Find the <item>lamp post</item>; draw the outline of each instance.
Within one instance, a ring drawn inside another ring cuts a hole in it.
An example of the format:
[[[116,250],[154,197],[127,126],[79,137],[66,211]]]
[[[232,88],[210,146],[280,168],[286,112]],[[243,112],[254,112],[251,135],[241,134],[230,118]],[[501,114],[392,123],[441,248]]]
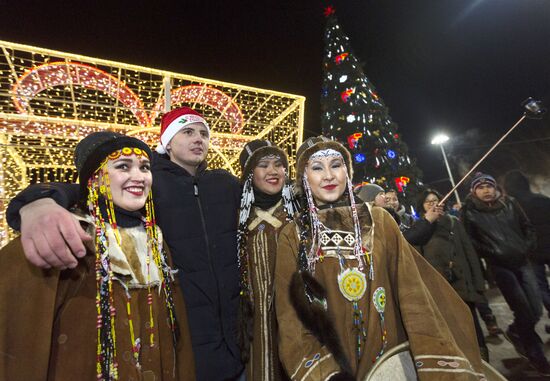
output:
[[[456,188],[453,176],[448,162],[446,154],[444,149],[443,144],[449,140],[448,136],[444,134],[438,134],[431,140],[431,144],[435,145],[439,145],[440,148],[442,153],[447,170],[448,171],[449,179],[453,188],[455,188]],[[461,201],[458,194],[457,190],[455,189],[454,192],[457,202],[461,207]]]

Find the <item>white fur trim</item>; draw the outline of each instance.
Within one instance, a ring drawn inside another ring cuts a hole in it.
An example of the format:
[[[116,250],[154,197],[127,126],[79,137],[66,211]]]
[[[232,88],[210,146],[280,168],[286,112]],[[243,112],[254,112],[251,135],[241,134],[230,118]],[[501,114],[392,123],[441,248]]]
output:
[[[177,118],[169,124],[164,132],[161,136],[160,140],[160,144],[156,147],[156,151],[161,154],[167,154],[166,147],[174,136],[176,134],[183,128],[188,125],[194,123],[202,123],[206,128],[209,133],[210,133],[209,125],[207,123],[204,118],[197,115],[191,114],[186,114]]]

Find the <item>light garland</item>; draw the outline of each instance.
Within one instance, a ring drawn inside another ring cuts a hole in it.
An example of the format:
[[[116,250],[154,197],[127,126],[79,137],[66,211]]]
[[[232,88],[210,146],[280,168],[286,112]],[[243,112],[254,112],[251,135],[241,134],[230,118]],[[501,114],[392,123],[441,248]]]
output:
[[[211,127],[211,143],[207,159],[211,168],[224,168],[236,175],[240,175],[238,156],[244,144],[253,139],[268,139],[283,149],[289,155],[289,167],[293,170],[296,151],[302,140],[305,98],[301,96],[132,65],[23,45],[0,40],[0,229],[0,247],[14,234],[8,231],[5,219],[5,210],[11,198],[30,183],[52,181],[74,181],[76,176],[72,157],[75,144],[89,133],[108,129],[135,136],[153,147],[157,145],[160,119],[165,106],[165,94],[170,93],[170,107],[191,106],[203,114]]]

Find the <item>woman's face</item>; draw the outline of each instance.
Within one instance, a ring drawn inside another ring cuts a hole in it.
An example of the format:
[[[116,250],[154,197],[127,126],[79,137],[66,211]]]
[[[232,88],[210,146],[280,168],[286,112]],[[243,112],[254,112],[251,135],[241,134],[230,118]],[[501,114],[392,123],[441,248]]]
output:
[[[285,169],[284,164],[280,157],[272,155],[261,158],[253,171],[253,183],[256,188],[257,189],[267,194],[272,195],[279,193],[283,187],[285,179]]]
[[[152,174],[150,168],[150,160],[145,156],[129,155],[120,155],[117,159],[108,159],[106,167],[109,177],[110,186],[113,202],[116,206],[128,211],[136,211],[144,207],[148,195],[151,189],[152,183]]]
[[[423,205],[424,213],[425,213],[430,209],[439,203],[439,199],[438,196],[432,193],[429,193],[426,197],[423,203]]]
[[[310,159],[305,169],[305,173],[307,177],[314,199],[318,205],[332,203],[338,200],[343,194],[346,187],[346,170],[343,159],[340,155],[335,155],[315,156],[315,153]]]

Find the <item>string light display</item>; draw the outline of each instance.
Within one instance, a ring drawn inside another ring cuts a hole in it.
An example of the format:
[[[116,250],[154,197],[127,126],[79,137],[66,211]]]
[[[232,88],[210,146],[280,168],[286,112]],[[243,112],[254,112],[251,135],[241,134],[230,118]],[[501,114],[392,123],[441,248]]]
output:
[[[240,174],[238,155],[244,144],[253,139],[269,139],[287,152],[292,169],[296,150],[302,139],[305,97],[296,95],[191,76],[182,74],[34,47],[0,40],[0,246],[5,245],[13,233],[8,231],[5,219],[5,210],[10,199],[19,191],[34,182],[57,181],[75,181],[76,174],[72,153],[77,142],[92,131],[113,130],[138,137],[153,147],[157,145],[160,119],[165,110],[185,105],[194,108],[204,115],[211,128],[211,140],[208,160],[210,168],[224,168],[236,175]]]

